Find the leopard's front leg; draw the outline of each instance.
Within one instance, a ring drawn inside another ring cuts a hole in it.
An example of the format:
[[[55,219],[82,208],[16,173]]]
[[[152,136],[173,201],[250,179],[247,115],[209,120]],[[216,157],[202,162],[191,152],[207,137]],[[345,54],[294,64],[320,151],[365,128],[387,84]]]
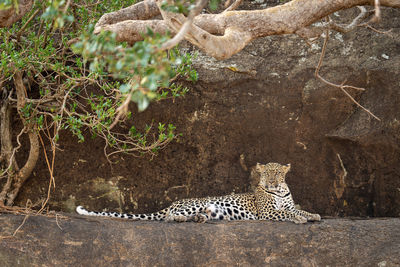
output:
[[[169,222],[174,222],[172,221],[179,222],[184,222],[188,221],[189,218],[187,216],[176,214],[169,214],[168,216],[167,214],[166,221]]]
[[[307,218],[303,216],[292,211],[286,210],[268,210],[270,211],[261,212],[259,215],[259,220],[264,220],[285,221],[291,221],[297,224],[302,224],[307,222]]]

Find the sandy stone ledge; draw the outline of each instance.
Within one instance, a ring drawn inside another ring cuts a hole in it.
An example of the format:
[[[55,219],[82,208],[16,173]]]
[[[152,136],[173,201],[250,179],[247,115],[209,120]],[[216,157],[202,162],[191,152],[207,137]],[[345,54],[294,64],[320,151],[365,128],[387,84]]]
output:
[[[100,218],[87,218],[78,216],[51,218],[40,216],[29,216],[14,237],[10,237],[23,221],[25,216],[2,214],[0,218],[0,266],[212,266],[400,266],[400,218],[392,218],[361,220],[339,219],[326,219],[319,223],[311,223],[300,225],[284,222],[234,222],[201,224],[187,223],[135,222]]]

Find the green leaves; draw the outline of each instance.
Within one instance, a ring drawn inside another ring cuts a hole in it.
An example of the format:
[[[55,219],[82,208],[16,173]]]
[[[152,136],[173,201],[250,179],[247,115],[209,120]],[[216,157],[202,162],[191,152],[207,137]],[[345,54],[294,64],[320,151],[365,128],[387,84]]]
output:
[[[149,106],[150,102],[149,100],[142,92],[138,91],[134,91],[132,94],[131,99],[133,102],[137,103],[139,112],[140,111],[143,111]]]
[[[169,4],[167,0],[164,0],[161,5],[161,8],[166,11],[176,13],[181,13],[185,15],[188,15],[190,11],[191,10],[195,7],[196,1],[194,0],[176,0]],[[209,3],[209,7],[211,11],[213,11],[217,10],[219,4],[220,4],[221,0],[210,0]]]
[[[65,13],[67,7],[65,6],[66,4],[65,0],[49,0],[48,5],[41,17],[46,21],[50,22],[50,20],[53,24],[53,28],[55,29],[59,28],[63,28],[66,22],[72,23],[74,21],[74,17]]]
[[[8,9],[14,6],[14,8],[15,6],[18,13],[18,0],[0,0],[0,10],[3,10]]]
[[[218,7],[218,5],[220,2],[220,0],[210,0],[209,2],[209,6],[211,10],[215,11]]]
[[[194,55],[182,52],[176,48],[169,51],[160,51],[160,46],[170,37],[155,34],[149,29],[144,40],[131,46],[116,41],[116,34],[109,32],[93,34],[94,24],[101,14],[119,9],[124,5],[134,4],[135,0],[121,1],[104,0],[100,2],[92,0],[86,1],[47,0],[35,2],[30,13],[9,29],[0,29],[0,75],[6,88],[13,88],[13,77],[16,67],[23,72],[25,80],[29,86],[27,104],[19,111],[26,122],[33,122],[41,130],[56,129],[53,140],[58,141],[58,129],[69,130],[81,142],[85,141],[85,133],[89,131],[92,137],[99,137],[104,140],[106,148],[111,148],[115,151],[140,155],[147,152],[155,153],[177,136],[175,126],[163,123],[152,123],[144,127],[133,126],[135,112],[127,112],[124,116],[118,117],[118,111],[128,97],[137,104],[138,111],[145,111],[153,101],[184,96],[189,90],[178,82],[178,78],[197,81],[197,73],[191,65]],[[178,12],[188,12],[193,6],[193,1],[187,4],[178,1]],[[8,8],[18,3],[18,0],[0,0],[0,8]],[[68,44],[69,40],[78,36],[79,40],[71,48]],[[113,128],[118,119],[120,123],[117,127]]]
[[[114,78],[127,81],[118,87],[122,94],[131,94],[131,100],[137,104],[139,111],[144,111],[153,99],[161,99],[159,92],[160,87],[165,88],[176,88],[176,85],[171,85],[170,81],[179,76],[183,76],[192,81],[197,81],[197,72],[191,68],[192,55],[182,53],[176,49],[166,52],[159,49],[162,43],[166,41],[168,37],[155,34],[149,30],[147,35],[144,41],[138,42],[131,47],[117,43],[115,34],[110,32],[102,32],[97,35],[93,34],[93,26],[89,26],[89,31],[85,32],[81,35],[81,41],[75,44],[72,48],[74,52],[82,55],[85,62],[90,62],[90,70],[98,75],[111,74]],[[180,87],[173,94],[174,97],[179,96]]]
[[[166,140],[173,140],[171,139],[175,138],[175,133],[174,133],[176,128],[174,125],[170,124],[169,123],[167,128],[166,130],[165,124],[159,123],[158,128],[159,135],[158,140],[162,142]]]
[[[74,135],[78,137],[79,141],[77,142],[84,142],[84,140],[85,140],[81,129],[83,125],[82,119],[80,117],[70,116],[68,116],[66,121],[63,125],[63,128],[66,129],[70,129],[70,130]]]
[[[132,87],[128,84],[122,84],[119,88],[120,92],[124,94],[130,92],[131,88]]]

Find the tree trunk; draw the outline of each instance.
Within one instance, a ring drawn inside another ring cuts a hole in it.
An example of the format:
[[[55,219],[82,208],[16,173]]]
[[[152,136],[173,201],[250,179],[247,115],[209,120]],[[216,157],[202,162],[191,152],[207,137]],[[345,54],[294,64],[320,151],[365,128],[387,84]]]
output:
[[[0,158],[5,164],[7,179],[2,188],[0,194],[0,205],[5,205],[12,206],[17,195],[22,186],[31,174],[35,166],[39,156],[39,143],[35,120],[27,120],[21,112],[20,117],[24,125],[24,130],[28,135],[30,143],[30,149],[28,158],[23,167],[20,170],[15,158],[15,149],[12,143],[12,129],[10,128],[11,114],[11,107],[6,99],[1,104],[0,111],[1,117],[0,124],[1,149]],[[17,108],[19,112],[26,105],[26,90],[22,80],[22,72],[16,69],[14,76],[14,81],[17,97]]]

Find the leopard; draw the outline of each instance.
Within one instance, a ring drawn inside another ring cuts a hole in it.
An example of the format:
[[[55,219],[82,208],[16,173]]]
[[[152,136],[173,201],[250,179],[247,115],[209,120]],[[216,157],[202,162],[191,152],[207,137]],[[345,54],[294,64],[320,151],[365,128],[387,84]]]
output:
[[[81,215],[92,216],[102,216],[116,218],[128,219],[136,221],[141,220],[176,222],[186,222],[190,221],[202,223],[216,220],[223,221],[254,220],[289,221],[298,224],[302,224],[311,221],[320,221],[322,217],[318,214],[314,214],[297,208],[295,204],[288,186],[285,181],[287,173],[290,171],[291,164],[284,165],[277,163],[271,163],[263,164],[257,163],[253,170],[252,175],[259,175],[259,182],[254,192],[244,193],[233,193],[228,195],[197,198],[190,198],[175,201],[168,207],[154,213],[140,214],[132,214],[128,213],[88,211],[81,206],[76,207],[76,212]]]

